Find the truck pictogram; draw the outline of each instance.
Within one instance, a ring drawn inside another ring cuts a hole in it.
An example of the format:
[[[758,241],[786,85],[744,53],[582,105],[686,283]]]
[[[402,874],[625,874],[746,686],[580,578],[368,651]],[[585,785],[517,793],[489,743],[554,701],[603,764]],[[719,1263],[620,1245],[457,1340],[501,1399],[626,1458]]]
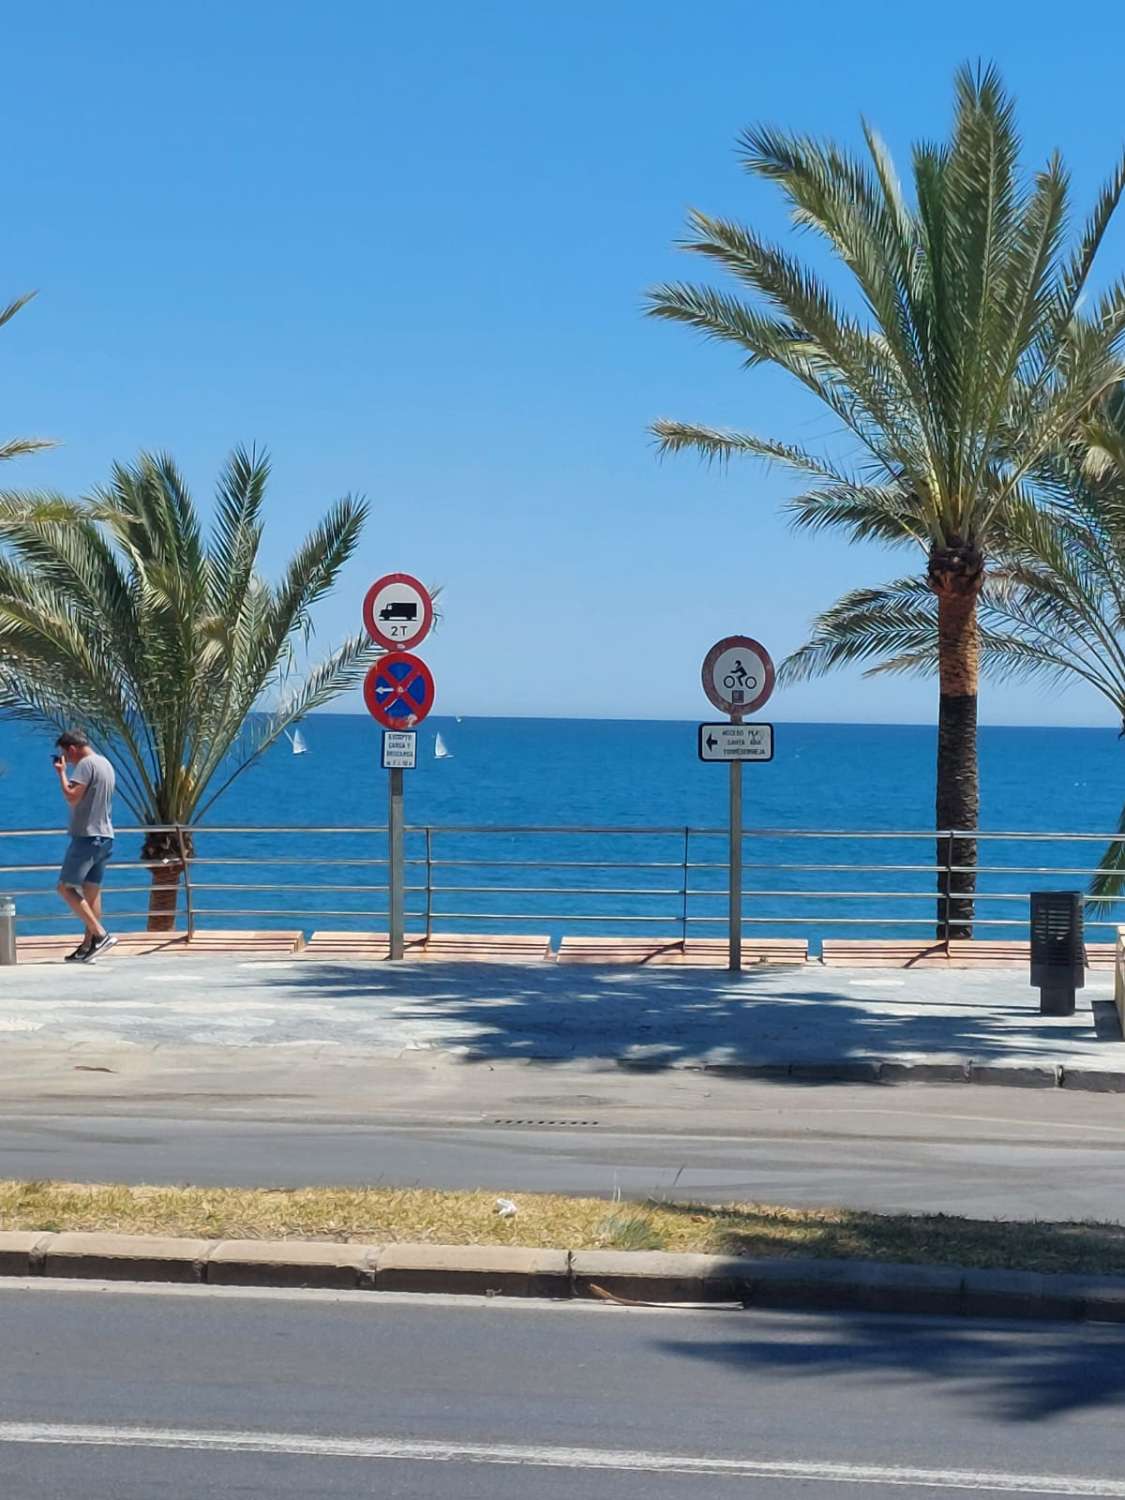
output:
[[[402,621],[413,622],[417,620],[418,610],[418,605],[416,601],[394,601],[383,606],[379,613],[380,621]]]

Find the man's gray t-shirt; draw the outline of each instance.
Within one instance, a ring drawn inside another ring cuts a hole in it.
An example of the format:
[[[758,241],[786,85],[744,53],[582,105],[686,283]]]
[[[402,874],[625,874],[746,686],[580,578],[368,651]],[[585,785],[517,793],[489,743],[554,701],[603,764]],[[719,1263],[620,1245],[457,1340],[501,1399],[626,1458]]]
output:
[[[94,837],[113,838],[112,799],[115,787],[115,772],[110,762],[105,757],[92,752],[67,769],[70,784],[85,787],[81,800],[72,805],[68,830],[72,838]]]

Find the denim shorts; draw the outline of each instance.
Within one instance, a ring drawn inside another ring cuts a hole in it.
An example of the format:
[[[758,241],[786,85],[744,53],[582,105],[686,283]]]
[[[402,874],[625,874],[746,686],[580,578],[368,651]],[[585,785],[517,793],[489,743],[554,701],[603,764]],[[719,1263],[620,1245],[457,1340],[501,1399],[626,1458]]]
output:
[[[106,837],[75,837],[70,840],[59,875],[59,884],[79,889],[85,884],[101,885],[106,866],[112,854],[114,839]]]

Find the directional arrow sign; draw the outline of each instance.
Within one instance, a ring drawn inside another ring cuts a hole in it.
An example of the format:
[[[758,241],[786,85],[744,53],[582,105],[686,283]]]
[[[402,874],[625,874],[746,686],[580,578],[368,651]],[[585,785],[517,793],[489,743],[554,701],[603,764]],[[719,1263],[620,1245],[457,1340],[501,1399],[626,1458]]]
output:
[[[773,759],[773,725],[765,723],[741,723],[708,723],[699,725],[699,758],[704,761],[719,762],[767,762]]]

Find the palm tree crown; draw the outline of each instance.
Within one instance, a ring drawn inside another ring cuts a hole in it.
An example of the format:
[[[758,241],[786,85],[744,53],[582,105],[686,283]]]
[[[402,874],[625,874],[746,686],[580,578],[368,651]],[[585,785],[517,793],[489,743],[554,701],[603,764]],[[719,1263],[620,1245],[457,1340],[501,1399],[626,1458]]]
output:
[[[1119,164],[1074,248],[1066,248],[1070,183],[1057,155],[1026,184],[1019,172],[1020,143],[1012,105],[995,70],[957,73],[955,119],[949,144],[921,144],[913,150],[913,198],[909,201],[883,143],[865,124],[866,157],[772,129],[751,129],[741,140],[745,167],[780,188],[797,226],[820,237],[849,276],[858,311],[851,311],[809,267],[740,224],[695,213],[687,249],[710,260],[755,294],[753,302],[731,291],[681,284],[658,287],[648,311],[741,349],[747,368],[768,362],[783,368],[831,409],[856,457],[842,462],[781,441],[677,421],[655,423],[662,452],[693,448],[711,460],[746,454],[782,463],[812,482],[790,505],[798,526],[840,529],[850,538],[921,547],[927,558],[923,587],[935,597],[940,678],[937,825],[971,831],[977,824],[976,701],[979,654],[976,607],[988,551],[1008,505],[1020,496],[1031,472],[1121,374],[1120,350],[1125,330],[1125,281],[1084,306],[1092,264],[1125,183],[1125,162]],[[957,916],[956,936],[967,935],[975,844],[964,838],[953,862],[963,869],[940,894],[939,930]],[[851,658],[844,646],[835,653],[805,654],[800,668],[808,673]]]
[[[150,825],[193,822],[287,727],[356,683],[376,652],[365,634],[350,638],[296,684],[291,681],[296,648],[309,637],[312,607],[329,590],[357,545],[367,506],[349,497],[336,504],[296,552],[278,584],[269,584],[257,572],[269,460],[261,453],[237,449],[219,478],[213,524],[208,540],[180,473],[169,457],[144,455],[133,465],[115,467],[110,484],[84,503],[46,495],[0,496],[0,711],[57,727],[80,723],[115,758],[120,795],[139,822]],[[269,695],[281,695],[280,707],[259,713]]]

